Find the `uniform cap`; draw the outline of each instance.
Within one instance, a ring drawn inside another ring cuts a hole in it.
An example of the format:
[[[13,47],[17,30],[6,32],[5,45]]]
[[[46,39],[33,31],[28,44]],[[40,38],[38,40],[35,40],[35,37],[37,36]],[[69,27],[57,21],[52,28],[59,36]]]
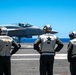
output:
[[[52,30],[52,29],[51,25],[47,24],[49,25],[46,25],[42,28],[50,31]]]
[[[69,37],[73,37],[76,38],[76,32],[74,31],[73,31],[69,33]]]
[[[5,27],[1,27],[0,29],[0,33],[3,35],[7,35],[8,33],[7,28]]]

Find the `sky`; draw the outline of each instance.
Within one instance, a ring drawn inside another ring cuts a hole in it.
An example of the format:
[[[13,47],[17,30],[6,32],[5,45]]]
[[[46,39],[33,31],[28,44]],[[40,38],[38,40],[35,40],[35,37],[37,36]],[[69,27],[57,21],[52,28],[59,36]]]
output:
[[[58,31],[58,33],[56,34],[54,34],[60,38],[68,38],[68,36],[69,32],[74,31],[76,31],[76,0],[0,0],[0,25],[3,24],[21,23],[23,22],[28,23],[33,25],[38,26],[42,28],[44,25],[49,24],[51,25],[52,29]]]

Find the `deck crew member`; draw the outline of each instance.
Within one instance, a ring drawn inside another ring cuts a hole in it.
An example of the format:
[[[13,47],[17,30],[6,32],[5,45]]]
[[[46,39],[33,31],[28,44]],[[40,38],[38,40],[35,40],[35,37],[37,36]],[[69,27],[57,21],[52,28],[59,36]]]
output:
[[[12,55],[18,51],[20,47],[20,45],[15,42],[14,41],[11,37],[7,36],[7,32],[8,33],[6,28],[0,28],[0,75],[11,75],[11,55]],[[11,49],[11,46],[13,46],[13,49]]]
[[[38,39],[35,41],[34,45],[34,49],[38,51],[40,54],[40,75],[53,75],[53,69],[54,59],[55,53],[60,51],[62,49],[63,45],[62,41],[57,37],[55,35],[51,34],[52,30],[51,26],[49,25],[45,25],[43,28],[44,34],[40,35]]]
[[[70,71],[71,75],[76,75],[76,32],[75,31],[71,31],[73,32],[70,32],[69,36],[70,40],[68,44],[68,50],[67,57],[68,61],[70,64]]]

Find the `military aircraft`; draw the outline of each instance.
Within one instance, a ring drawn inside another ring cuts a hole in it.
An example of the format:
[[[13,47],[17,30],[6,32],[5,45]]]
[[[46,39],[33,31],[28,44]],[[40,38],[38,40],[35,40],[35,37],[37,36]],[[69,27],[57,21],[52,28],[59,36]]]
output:
[[[20,40],[22,37],[31,38],[33,37],[31,36],[38,36],[42,34],[43,34],[43,29],[39,27],[26,23],[19,23],[17,24],[10,24],[0,25],[0,27],[6,27],[8,32],[8,34],[6,35],[13,37],[18,37],[18,42],[20,42]],[[53,35],[55,33],[59,33],[53,30],[52,31]]]

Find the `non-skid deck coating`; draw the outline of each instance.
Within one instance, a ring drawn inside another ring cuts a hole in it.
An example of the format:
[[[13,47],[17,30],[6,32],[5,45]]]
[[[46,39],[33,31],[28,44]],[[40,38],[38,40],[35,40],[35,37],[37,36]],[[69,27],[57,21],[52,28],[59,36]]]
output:
[[[40,75],[39,72],[39,59],[40,55],[33,49],[33,44],[29,43],[25,43],[20,45],[22,45],[22,46],[20,50],[15,54],[11,57],[11,69],[12,75]],[[64,44],[64,46],[62,50],[56,54],[54,63],[54,67],[53,71],[54,75],[70,75],[69,68],[69,64],[67,60],[67,44]]]

